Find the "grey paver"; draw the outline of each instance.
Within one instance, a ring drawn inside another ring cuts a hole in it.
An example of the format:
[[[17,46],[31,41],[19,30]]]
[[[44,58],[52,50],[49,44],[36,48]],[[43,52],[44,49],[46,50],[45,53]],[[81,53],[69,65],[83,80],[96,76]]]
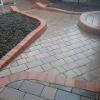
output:
[[[94,99],[98,98],[96,93],[94,92],[84,90],[78,89],[74,89],[76,88],[72,89],[72,93],[78,94],[86,97],[94,98]]]
[[[37,81],[37,83],[47,86],[49,86],[49,83],[47,82],[41,81]]]
[[[44,71],[41,66],[36,66],[38,67],[28,69],[27,71],[30,72],[34,71],[39,72],[43,72]]]
[[[18,89],[24,92],[25,92],[36,95],[40,96],[40,95],[42,91],[44,86],[40,84],[35,83],[30,81],[27,81],[23,82],[22,86]]]
[[[59,71],[55,68],[47,71],[49,74],[58,75],[59,73]]]
[[[18,64],[22,64],[27,63],[26,59],[21,59],[17,60]]]
[[[91,80],[92,81],[93,80],[97,80],[98,78],[98,77],[94,75],[96,74],[88,73],[90,72],[87,73],[82,75],[83,78],[87,80]]]
[[[53,67],[57,67],[65,64],[65,61],[62,59],[60,59],[51,63]]]
[[[6,69],[1,71],[0,73],[0,77],[6,76],[11,74],[10,70],[8,68]]]
[[[5,100],[22,100],[22,99],[24,95],[24,93],[20,91],[10,88],[5,88],[4,90],[0,95],[0,97],[4,99]]]
[[[69,71],[63,73],[67,76],[65,77],[69,77],[72,78],[77,76],[77,74],[73,71],[71,71],[73,70]]]
[[[59,89],[55,98],[55,100],[80,100],[80,96],[78,95],[77,95],[67,92],[60,90]]]
[[[27,69],[28,69],[26,64],[22,64],[16,67],[10,67],[11,73],[14,73],[24,71]]]
[[[82,96],[80,100],[91,100],[91,98],[83,97]]]
[[[34,95],[28,94],[26,94],[22,100],[47,100],[43,98],[41,98],[39,97]]]
[[[18,65],[17,61],[13,61],[11,64],[12,68],[13,67],[19,66]]]
[[[44,61],[42,62],[45,63],[52,62],[58,60],[53,56],[48,56],[50,57],[46,57],[40,60]]]
[[[48,99],[53,100],[55,96],[56,92],[57,89],[49,87],[46,86],[43,90],[41,96]]]
[[[71,92],[72,88],[71,87],[67,87],[60,85],[51,84],[50,86],[64,91]]]
[[[44,63],[40,60],[35,60],[27,63],[28,68],[30,68],[38,66],[43,64]]]
[[[40,51],[39,50],[35,50],[33,51],[32,51],[28,53],[27,54],[28,57],[36,55],[40,53]]]
[[[71,92],[72,88],[71,87],[67,87],[58,85],[56,85],[56,88],[66,91]]]
[[[7,85],[7,86],[15,89],[19,89],[21,85],[23,82],[24,81],[16,81],[14,82],[13,82]]]
[[[45,71],[52,69],[52,68],[51,64],[47,63],[49,64],[44,64],[41,66],[44,70]]]

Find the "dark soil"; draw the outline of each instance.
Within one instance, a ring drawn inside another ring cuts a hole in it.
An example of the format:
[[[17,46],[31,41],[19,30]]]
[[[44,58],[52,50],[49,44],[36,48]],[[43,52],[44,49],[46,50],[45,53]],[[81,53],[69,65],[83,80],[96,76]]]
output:
[[[29,18],[21,15],[17,13],[6,13],[8,14],[4,14],[0,15],[0,58],[1,58],[9,51],[14,47],[21,41],[32,31],[37,28],[40,24],[40,22],[38,20]]]
[[[80,12],[93,11],[100,10],[100,4],[95,5],[93,4],[85,3],[71,2],[70,2],[57,1],[49,3],[49,7],[53,7],[65,10],[74,11]]]

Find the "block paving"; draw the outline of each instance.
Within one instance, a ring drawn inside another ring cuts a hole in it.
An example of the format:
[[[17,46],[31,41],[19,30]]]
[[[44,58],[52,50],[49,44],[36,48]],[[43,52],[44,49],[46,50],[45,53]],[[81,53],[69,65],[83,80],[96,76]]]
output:
[[[83,31],[78,28],[77,23],[79,16],[80,15],[75,15],[65,14],[53,12],[46,11],[40,10],[30,10],[28,11],[25,12],[27,13],[35,15],[36,15],[46,20],[48,27],[46,31],[43,36],[39,39],[28,48],[18,57],[4,69],[0,72],[0,77],[2,77],[13,74],[14,73],[25,71],[29,71],[44,72],[50,73],[66,77],[66,78],[70,78],[94,81],[100,82],[100,49],[99,51],[100,43],[100,37],[98,36],[83,32]]]
[[[90,91],[74,88],[70,87],[66,87],[61,85],[53,84],[40,81],[32,80],[20,80],[18,81],[17,81],[10,83],[9,84],[2,88],[0,88],[0,100],[62,100],[60,99],[65,100],[100,100],[100,95],[98,93]]]
[[[99,62],[100,54],[100,49],[99,51],[100,43],[99,44],[100,39],[99,36],[94,35],[87,33],[84,32],[77,27],[77,23],[79,16],[77,15],[64,14],[60,13],[46,11],[40,10],[31,10],[27,11],[24,11],[27,13],[39,16],[47,21],[47,23],[48,27],[44,35],[34,43],[18,57],[1,71],[0,72],[0,77],[6,77],[4,78],[0,78],[0,100],[62,100],[60,99],[67,100],[100,100],[100,93],[99,93],[95,91],[100,91],[100,86],[96,83],[92,83],[91,80],[95,82],[100,82],[100,60]],[[22,0],[20,4],[20,0],[17,0],[16,5],[20,10],[27,10],[31,8],[32,6],[33,0],[30,4],[30,1]],[[33,72],[30,74],[20,73],[16,74],[17,72]],[[80,79],[80,80],[73,80],[63,81],[68,79],[67,78]],[[38,74],[34,72],[41,72],[46,73],[49,75],[44,74],[40,73],[41,74]],[[13,80],[17,80],[19,81],[10,82]],[[3,85],[7,83],[10,83],[5,86]],[[35,80],[29,80],[31,79],[37,79]],[[82,82],[82,80],[87,80]],[[58,85],[58,84],[62,84],[63,85]],[[39,80],[41,81],[36,81]]]

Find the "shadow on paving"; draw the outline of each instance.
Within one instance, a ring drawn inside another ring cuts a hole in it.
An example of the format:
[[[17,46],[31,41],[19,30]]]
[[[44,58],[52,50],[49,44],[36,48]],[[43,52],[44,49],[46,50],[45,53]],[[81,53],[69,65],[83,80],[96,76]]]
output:
[[[50,4],[47,6],[51,7],[60,8],[61,9],[74,11],[81,12],[91,11],[100,10],[100,5],[96,5],[90,4],[85,2],[85,3],[71,2],[55,1],[57,2],[48,3]]]

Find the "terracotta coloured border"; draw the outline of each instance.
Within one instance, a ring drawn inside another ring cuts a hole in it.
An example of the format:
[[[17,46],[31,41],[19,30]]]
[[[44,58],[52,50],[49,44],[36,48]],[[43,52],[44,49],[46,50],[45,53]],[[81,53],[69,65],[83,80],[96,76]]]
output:
[[[78,24],[79,27],[83,30],[89,33],[98,34],[100,34],[100,27],[93,27],[88,24],[86,20],[86,18],[89,14],[100,13],[100,11],[92,11],[94,12],[89,12],[83,13],[80,17]]]
[[[4,68],[6,65],[7,65],[13,60],[21,53],[32,43],[36,41],[34,40],[36,40],[43,34],[47,27],[47,26],[46,22],[42,19],[36,16],[35,16],[28,14],[25,13],[20,11],[14,6],[12,6],[11,9],[12,12],[16,13],[16,12],[24,16],[26,16],[30,18],[33,18],[39,21],[40,23],[40,25],[33,31],[28,34],[21,42],[16,45],[18,46],[16,46],[3,57],[0,59],[0,69]]]
[[[15,81],[19,80],[28,79],[33,80],[37,80],[46,82],[55,84],[62,85],[70,87],[82,89],[91,91],[95,92],[100,93],[100,83],[88,81],[82,80],[78,80],[70,79],[63,77],[62,77],[58,75],[52,75],[45,72],[21,72],[19,73],[13,74],[9,76],[2,78],[0,78],[0,87],[3,87],[8,84]]]
[[[48,3],[35,2],[37,3],[33,4],[33,7],[31,8],[36,9],[36,8],[39,9],[48,11],[52,11],[62,13],[68,14],[79,15],[83,13],[81,12],[77,12],[65,10],[60,9],[51,7],[48,7]]]

